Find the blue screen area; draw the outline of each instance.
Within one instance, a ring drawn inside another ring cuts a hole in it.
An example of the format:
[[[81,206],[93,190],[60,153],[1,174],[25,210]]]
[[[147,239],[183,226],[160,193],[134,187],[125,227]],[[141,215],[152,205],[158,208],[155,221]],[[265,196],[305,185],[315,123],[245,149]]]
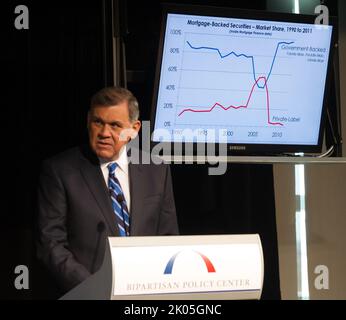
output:
[[[318,143],[332,30],[332,26],[283,22],[174,14],[168,14],[164,38],[153,137],[153,142],[177,142],[182,140],[186,142],[207,142],[245,144],[315,145]]]

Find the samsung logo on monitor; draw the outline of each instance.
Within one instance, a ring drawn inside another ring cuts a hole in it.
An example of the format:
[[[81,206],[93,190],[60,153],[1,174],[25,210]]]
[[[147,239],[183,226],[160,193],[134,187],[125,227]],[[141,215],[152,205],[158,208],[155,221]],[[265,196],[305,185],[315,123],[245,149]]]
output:
[[[245,151],[246,150],[246,146],[230,146],[230,150]]]

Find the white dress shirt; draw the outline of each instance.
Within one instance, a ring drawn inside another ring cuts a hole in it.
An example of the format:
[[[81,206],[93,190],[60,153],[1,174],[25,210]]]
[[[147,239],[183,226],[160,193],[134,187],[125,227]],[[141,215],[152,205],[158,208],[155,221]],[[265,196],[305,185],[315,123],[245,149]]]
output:
[[[105,162],[100,159],[100,165],[107,187],[108,185],[108,181],[109,171],[107,166],[111,163],[112,163],[116,162],[118,166],[117,167],[115,171],[115,175],[119,182],[123,191],[126,202],[129,211],[130,213],[130,194],[129,183],[128,164],[128,160],[127,155],[126,146],[125,146],[120,153],[118,159],[113,161],[107,162]]]

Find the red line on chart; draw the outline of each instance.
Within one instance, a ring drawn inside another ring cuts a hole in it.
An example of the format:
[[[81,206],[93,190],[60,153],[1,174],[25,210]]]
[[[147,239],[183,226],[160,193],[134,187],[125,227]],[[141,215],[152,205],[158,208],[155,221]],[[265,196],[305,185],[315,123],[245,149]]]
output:
[[[269,125],[274,125],[283,126],[283,124],[278,122],[271,122],[270,119],[270,108],[269,93],[266,76],[265,78],[264,76],[258,78],[252,87],[250,94],[247,101],[246,105],[234,106],[232,105],[228,107],[225,107],[219,103],[215,103],[210,109],[206,110],[197,110],[189,108],[187,109],[182,110],[178,115],[179,116],[186,112],[203,113],[209,113],[215,108],[218,106],[222,108],[222,109],[226,111],[230,109],[235,109],[248,108],[251,99],[255,88],[260,80],[264,80],[265,84],[266,93],[267,115],[267,121]]]

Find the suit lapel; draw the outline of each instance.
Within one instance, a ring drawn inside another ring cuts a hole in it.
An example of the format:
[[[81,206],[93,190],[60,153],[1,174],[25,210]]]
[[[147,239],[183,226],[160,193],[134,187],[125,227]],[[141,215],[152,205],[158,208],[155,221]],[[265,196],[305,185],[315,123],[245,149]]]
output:
[[[116,221],[111,202],[108,191],[107,186],[104,180],[101,169],[99,165],[95,159],[89,159],[89,157],[82,157],[80,169],[83,177],[98,205],[113,235],[118,235],[118,230],[116,227]]]

